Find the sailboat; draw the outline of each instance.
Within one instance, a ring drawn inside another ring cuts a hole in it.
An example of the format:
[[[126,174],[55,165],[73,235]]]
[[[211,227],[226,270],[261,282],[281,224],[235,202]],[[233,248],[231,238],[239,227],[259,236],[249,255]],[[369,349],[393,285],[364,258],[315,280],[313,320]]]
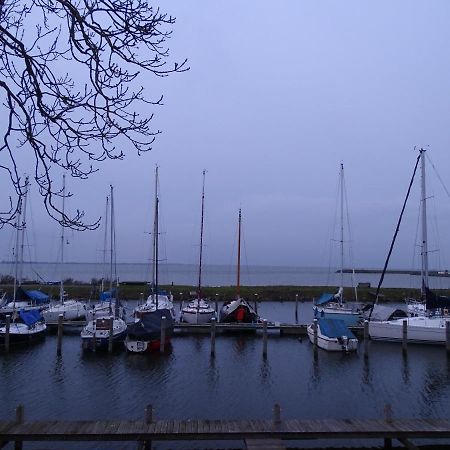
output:
[[[123,341],[126,335],[127,326],[124,320],[119,317],[119,302],[117,297],[113,309],[112,304],[112,295],[109,300],[109,314],[101,317],[95,317],[87,323],[80,334],[82,342],[82,349],[87,350],[108,349],[111,330],[112,330],[113,345]],[[115,265],[115,232],[114,213],[113,186],[110,186],[110,210],[111,214],[110,235],[110,244],[111,248],[110,255],[110,291],[112,291],[113,277],[113,268]]]
[[[251,305],[244,299],[240,295],[240,256],[241,234],[241,230],[242,218],[241,209],[239,209],[238,228],[238,239],[237,272],[236,295],[235,299],[224,303],[220,311],[219,318],[220,322],[245,323],[256,323],[258,320],[258,315]]]
[[[153,258],[152,271],[152,291],[145,303],[135,308],[134,312],[135,322],[128,327],[125,343],[125,347],[129,353],[146,353],[155,351],[159,351],[161,342],[161,330],[164,326],[165,346],[169,344],[173,332],[175,316],[172,295],[160,290],[158,285],[159,265],[159,207],[158,184],[158,165],[155,174],[155,197],[154,214],[153,245],[152,254]]]
[[[1,308],[0,313],[3,318],[8,315],[12,316],[9,331],[9,339],[12,344],[19,343],[27,343],[44,337],[46,332],[46,326],[41,315],[41,310],[48,305],[49,296],[39,291],[31,290],[25,290],[21,287],[22,275],[21,271],[23,259],[24,235],[26,224],[26,202],[28,191],[28,176],[25,183],[26,189],[23,199],[20,199],[16,224],[15,270],[13,300]],[[6,323],[0,325],[0,344],[4,346],[6,333]]]
[[[315,302],[313,308],[315,317],[330,319],[337,319],[342,320],[348,325],[356,325],[362,318],[362,308],[358,305],[346,303],[344,296],[344,167],[341,162],[340,169],[340,237],[339,241],[340,245],[340,286],[335,294],[327,293],[322,294]]]
[[[204,218],[205,181],[205,171],[203,171],[203,180],[202,197],[201,216],[200,239],[199,264],[198,284],[197,291],[197,298],[190,301],[186,306],[182,307],[180,315],[180,321],[195,324],[202,324],[210,322],[215,315],[215,309],[210,305],[206,299],[202,298],[201,282],[202,270],[202,260],[203,240]]]
[[[27,176],[25,181],[26,189],[22,199],[20,201],[17,218],[15,226],[16,230],[15,246],[14,251],[15,260],[14,265],[14,277],[13,300],[4,298],[0,310],[0,316],[13,315],[20,310],[28,311],[35,310],[41,311],[48,307],[50,300],[48,295],[38,290],[27,290],[22,287],[23,278],[22,273],[24,255],[26,224],[26,212],[29,183]]]
[[[440,314],[438,308],[450,307],[450,298],[438,296],[429,289],[428,250],[427,221],[427,209],[425,157],[425,149],[420,149],[413,175],[405,202],[403,207],[402,214],[406,204],[419,161],[421,165],[421,225],[422,243],[421,248],[422,280],[422,295],[425,300],[425,309],[424,314],[389,320],[375,320],[371,319],[369,322],[369,334],[371,338],[377,340],[400,341],[403,339],[403,324],[406,320],[407,341],[413,343],[442,344],[446,342],[446,322],[450,321],[450,317],[446,317]],[[390,254],[389,252],[377,291],[378,292],[380,287],[388,264]],[[401,214],[394,239],[391,245],[391,252],[400,223],[402,215]],[[375,311],[378,304],[374,304]]]
[[[119,310],[119,317],[124,319],[125,315],[124,311],[121,307],[120,301],[117,298],[117,286],[113,287],[110,281],[110,289],[106,291],[105,284],[105,280],[111,280],[112,275],[111,264],[107,264],[108,242],[108,232],[110,228],[109,224],[110,206],[110,199],[108,195],[106,198],[105,219],[104,235],[103,258],[103,264],[104,272],[101,283],[101,287],[99,301],[93,305],[90,305],[86,312],[86,318],[88,322],[95,318],[106,317],[110,315],[111,311],[115,311],[116,307],[116,299],[118,302]],[[110,273],[108,276],[107,274],[109,268]]]
[[[175,319],[175,315],[172,294],[159,288],[159,213],[159,167],[156,165],[155,174],[155,187],[154,210],[153,236],[152,249],[152,271],[151,292],[145,303],[138,305],[134,310],[133,314],[136,321],[143,317],[144,315],[152,313],[158,309],[164,309],[169,311],[172,319]]]
[[[56,304],[52,305],[42,313],[42,314],[47,325],[52,324],[57,324],[59,315],[62,314],[65,320],[69,321],[78,320],[86,320],[86,305],[82,302],[71,299],[69,300],[65,298],[63,275],[64,259],[64,253],[65,237],[64,235],[65,227],[61,224],[61,256],[60,260],[61,274],[60,279],[59,302]],[[65,209],[65,175],[63,175],[62,206],[62,214],[64,219]]]
[[[50,300],[48,295],[38,290],[27,290],[22,287],[23,278],[22,273],[24,255],[26,224],[26,217],[27,201],[29,185],[28,177],[27,176],[25,182],[26,188],[25,192],[19,204],[18,214],[15,226],[16,230],[16,234],[14,254],[15,255],[14,268],[14,280],[13,297],[12,301],[4,299],[0,311],[0,316],[15,315],[19,310],[28,311],[36,310],[41,311],[48,307]]]

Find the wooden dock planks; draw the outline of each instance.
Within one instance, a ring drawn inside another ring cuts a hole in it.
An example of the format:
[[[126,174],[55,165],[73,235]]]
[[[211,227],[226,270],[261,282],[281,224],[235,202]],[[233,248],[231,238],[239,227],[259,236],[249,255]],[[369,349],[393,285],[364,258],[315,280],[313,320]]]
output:
[[[116,420],[100,421],[27,421],[21,424],[17,424],[11,421],[0,421],[0,442],[19,440],[24,441],[147,441],[169,440],[214,440],[277,439],[288,440],[341,438],[346,439],[355,438],[359,439],[386,438],[410,440],[416,438],[438,439],[450,438],[450,420],[423,420],[417,419],[385,421],[381,420],[341,419],[306,420],[290,419],[276,424],[268,420],[159,420],[147,425],[144,421],[120,421]]]

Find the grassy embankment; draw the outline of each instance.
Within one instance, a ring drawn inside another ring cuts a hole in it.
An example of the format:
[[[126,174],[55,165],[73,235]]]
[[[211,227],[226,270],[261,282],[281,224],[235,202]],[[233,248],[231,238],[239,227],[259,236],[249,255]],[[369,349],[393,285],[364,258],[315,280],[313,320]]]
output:
[[[311,300],[313,298],[317,298],[324,292],[335,292],[336,288],[312,286],[241,286],[240,295],[250,301],[264,301],[268,300],[275,301],[295,301],[297,293],[299,301]],[[89,299],[95,300],[99,298],[99,287],[88,284],[75,283],[64,285],[65,290],[70,298]],[[381,290],[382,297],[379,301],[394,302],[402,301],[406,296],[419,296],[418,291],[402,288],[387,288]],[[235,286],[223,286],[219,287],[204,287],[202,291],[204,296],[221,301],[235,297],[236,290]],[[125,300],[138,300],[143,292],[145,299],[148,294],[148,286],[141,284],[121,285],[119,289],[120,297]],[[176,285],[174,286],[161,286],[161,288],[172,292],[176,301],[189,299],[189,293],[197,289],[192,286]],[[24,285],[23,289],[37,289],[46,293],[53,299],[59,299],[59,285]],[[372,302],[376,288],[360,288],[358,292],[358,300],[362,302]],[[0,285],[0,290],[6,290],[10,298],[12,297],[13,285]],[[346,298],[354,298],[353,288],[346,288],[344,293]],[[439,293],[448,295],[448,291],[436,291]]]

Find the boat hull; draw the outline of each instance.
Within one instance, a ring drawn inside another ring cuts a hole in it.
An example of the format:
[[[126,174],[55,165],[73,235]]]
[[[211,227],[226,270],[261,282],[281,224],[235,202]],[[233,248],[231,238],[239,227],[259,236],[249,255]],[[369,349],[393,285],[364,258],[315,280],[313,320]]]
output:
[[[10,326],[9,336],[10,344],[14,345],[15,344],[28,343],[41,340],[45,338],[46,334],[47,326],[43,323],[38,323],[30,327],[29,327],[23,323],[11,323]],[[4,326],[0,326],[0,345],[5,345],[6,326],[2,325]]]
[[[388,321],[369,321],[369,335],[371,339],[398,342],[403,340],[403,322],[406,321],[407,325],[407,343],[437,344],[441,345],[446,343],[446,322],[450,320],[449,318],[432,318],[420,317],[412,317],[405,319],[399,319]]]
[[[256,323],[258,319],[256,312],[252,309],[246,301],[242,299],[237,299],[223,305],[220,311],[219,320],[223,323]]]
[[[317,346],[322,349],[327,351],[340,352],[344,352],[348,353],[357,351],[358,345],[358,339],[350,338],[346,336],[334,337],[330,337],[323,334],[319,324],[317,326]],[[314,328],[312,324],[307,327],[307,331],[310,342],[314,345]]]
[[[100,318],[90,322],[83,329],[80,334],[82,343],[83,350],[88,350],[92,351],[101,350],[106,350],[109,348],[110,334],[110,330],[107,322],[112,318]],[[123,342],[126,336],[127,326],[125,322],[121,319],[113,319],[113,334],[112,341],[113,347]]]
[[[160,351],[161,343],[161,339],[145,340],[138,340],[132,339],[127,336],[124,342],[126,350],[131,353],[141,354],[148,353],[155,353]],[[170,344],[170,338],[165,338],[165,349],[168,349]]]
[[[54,305],[41,313],[47,323],[57,323],[59,318],[59,314],[63,314],[64,320],[86,320],[86,305],[82,303],[73,300],[69,300],[61,304]]]
[[[181,322],[185,322],[191,324],[205,324],[210,322],[215,316],[215,310],[209,306],[205,306],[198,308],[194,306],[189,305],[181,309],[180,320]]]

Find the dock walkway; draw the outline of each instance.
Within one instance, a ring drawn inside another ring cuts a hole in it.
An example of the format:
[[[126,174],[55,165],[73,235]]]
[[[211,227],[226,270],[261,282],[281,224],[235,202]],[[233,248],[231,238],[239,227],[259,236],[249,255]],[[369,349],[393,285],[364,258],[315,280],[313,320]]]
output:
[[[207,440],[215,441],[232,440],[243,440],[252,446],[258,440],[262,446],[261,440],[276,442],[278,439],[278,447],[282,448],[281,441],[290,440],[319,439],[383,439],[388,447],[394,438],[409,448],[416,448],[409,440],[418,438],[435,439],[450,438],[450,420],[397,419],[393,420],[330,419],[314,420],[288,419],[279,421],[269,420],[156,420],[149,423],[145,421],[124,421],[118,420],[96,421],[24,421],[20,423],[16,421],[0,421],[0,442],[49,441],[124,441],[150,442],[154,441]]]

